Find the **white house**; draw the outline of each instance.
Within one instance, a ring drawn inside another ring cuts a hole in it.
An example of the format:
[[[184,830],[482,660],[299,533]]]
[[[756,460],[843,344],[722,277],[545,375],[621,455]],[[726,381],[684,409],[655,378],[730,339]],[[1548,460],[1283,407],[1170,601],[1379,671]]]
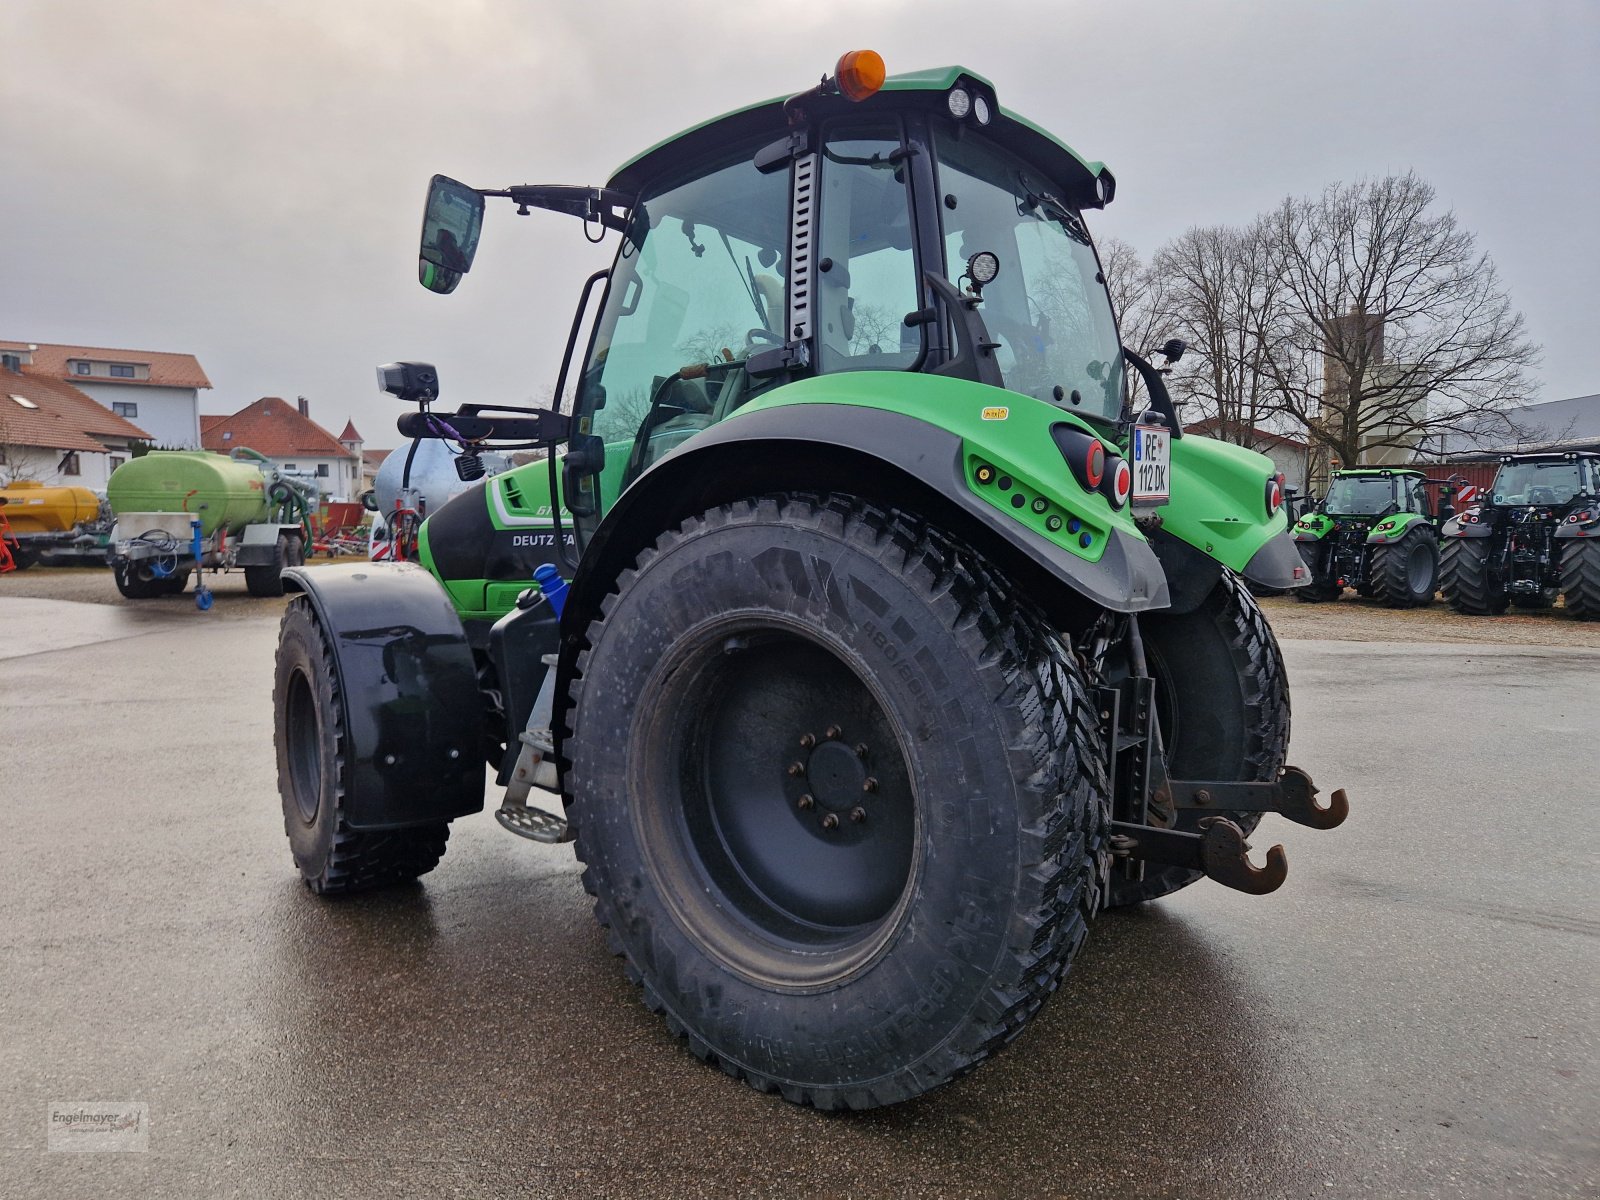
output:
[[[16,356],[24,368],[71,384],[109,410],[148,431],[148,439],[162,447],[192,449],[201,446],[198,391],[212,386],[196,358],[189,354],[55,344],[0,341],[0,353]]]
[[[132,443],[151,440],[146,430],[107,409],[71,385],[23,366],[18,355],[0,350],[0,483],[31,479],[45,484],[76,485],[103,492],[110,474],[131,456]]]

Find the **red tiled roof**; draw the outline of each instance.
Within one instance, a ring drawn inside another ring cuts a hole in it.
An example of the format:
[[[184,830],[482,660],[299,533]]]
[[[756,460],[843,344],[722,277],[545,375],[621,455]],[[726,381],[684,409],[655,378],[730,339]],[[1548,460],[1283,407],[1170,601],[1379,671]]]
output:
[[[206,449],[227,453],[238,447],[248,447],[270,458],[280,460],[298,457],[333,458],[354,458],[328,431],[300,413],[296,405],[278,397],[265,397],[228,417],[201,416],[202,445]]]
[[[92,382],[122,385],[209,389],[213,386],[193,354],[55,344],[32,343],[0,340],[0,351],[32,351],[30,367],[61,379],[92,378]],[[149,366],[149,379],[135,379],[75,376],[69,369],[69,360],[78,358]]]
[[[58,450],[73,450],[103,453],[109,448],[91,436],[92,432],[109,433],[106,429],[86,429],[84,417],[97,409],[108,420],[91,422],[98,426],[115,423],[130,431],[119,436],[146,439],[148,435],[122,418],[115,417],[87,396],[60,382],[0,369],[0,443]],[[34,407],[17,403],[12,396],[20,396],[31,402]]]
[[[362,459],[364,468],[375,471],[393,451],[389,449],[362,449]]]
[[[1306,449],[1309,443],[1250,426],[1245,432],[1257,445],[1265,444],[1286,446],[1297,449]],[[1206,418],[1199,421],[1185,424],[1184,429],[1203,436],[1218,436],[1220,431],[1225,429],[1224,424],[1215,418]]]
[[[353,424],[353,419],[348,419],[345,427],[343,431],[339,436],[339,441],[344,442],[348,441],[361,442],[363,439]]]
[[[12,382],[23,379],[39,392],[51,397],[53,408],[78,429],[93,436],[120,439],[151,440],[151,435],[134,423],[113,413],[107,407],[64,380],[56,379],[34,367],[24,366],[20,375],[13,372],[4,373],[4,380]],[[24,393],[37,400],[37,396],[30,392]]]

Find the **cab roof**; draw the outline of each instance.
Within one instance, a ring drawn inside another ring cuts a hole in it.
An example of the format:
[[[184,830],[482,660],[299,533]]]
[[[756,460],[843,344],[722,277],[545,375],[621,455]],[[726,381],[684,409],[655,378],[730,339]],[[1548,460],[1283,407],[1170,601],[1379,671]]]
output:
[[[679,164],[714,153],[732,143],[752,139],[764,132],[776,140],[786,131],[783,104],[793,92],[736,109],[696,125],[658,143],[627,160],[613,174],[607,186],[621,191],[636,192],[652,177]],[[1041,127],[996,103],[997,116],[987,130],[997,141],[1075,186],[1074,193],[1085,190],[1089,200],[1080,207],[1100,207],[1094,198],[1093,181],[1106,176],[1108,194],[1114,183],[1104,163],[1084,159],[1072,148]],[[887,109],[923,93],[930,98],[944,94],[964,79],[978,85],[998,100],[995,87],[990,80],[962,66],[947,66],[889,76],[877,94],[856,104],[836,96],[827,97],[809,106],[823,117],[849,112],[869,113]]]
[[[1338,469],[1332,472],[1334,477],[1359,476],[1393,476],[1397,475],[1424,476],[1425,472],[1419,469],[1407,467],[1355,467]]]

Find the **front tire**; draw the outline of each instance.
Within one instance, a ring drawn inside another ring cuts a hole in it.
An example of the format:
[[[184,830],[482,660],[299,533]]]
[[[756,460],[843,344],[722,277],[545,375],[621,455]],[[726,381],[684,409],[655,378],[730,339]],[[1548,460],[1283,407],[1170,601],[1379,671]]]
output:
[[[344,822],[343,805],[352,777],[346,756],[348,717],[328,636],[309,601],[299,596],[288,605],[280,627],[273,698],[278,781],[287,833],[294,862],[305,883],[318,894],[352,893],[411,881],[433,869],[443,856],[450,831],[446,822],[382,832],[354,831]]]
[[[1318,603],[1337,600],[1342,592],[1342,588],[1328,581],[1321,569],[1320,563],[1326,555],[1326,546],[1321,542],[1297,542],[1297,548],[1310,573],[1311,578],[1309,582],[1293,590],[1296,599],[1303,603]]]
[[[1578,620],[1600,620],[1600,540],[1573,539],[1566,544],[1561,561],[1561,586],[1566,611]]]
[[[1373,547],[1371,552],[1370,575],[1374,583],[1373,594],[1388,607],[1399,608],[1419,607],[1431,603],[1438,586],[1439,570],[1439,548],[1431,528],[1417,523],[1397,542]]]
[[[1441,552],[1440,586],[1447,603],[1457,612],[1468,615],[1498,615],[1505,612],[1509,602],[1505,587],[1494,582],[1489,570],[1489,560],[1492,538],[1449,538]]]
[[[774,496],[716,508],[661,536],[622,577],[591,627],[572,687],[563,752],[584,884],[644,1000],[697,1055],[757,1088],[824,1109],[872,1107],[911,1098],[961,1075],[1011,1041],[1059,983],[1101,901],[1107,816],[1099,733],[1079,670],[1062,639],[975,554],[907,517],[847,499]]]
[[[1276,779],[1285,762],[1290,730],[1290,704],[1286,673],[1278,644],[1258,606],[1235,574],[1225,571],[1215,588],[1195,611],[1178,615],[1149,614],[1140,619],[1172,779],[1265,782]],[[1203,873],[1179,867],[1147,865],[1142,879],[1130,880],[1113,873],[1109,904],[1115,908],[1164,896],[1203,878]],[[1232,819],[1247,835],[1260,821],[1262,813],[1219,812],[1179,809],[1174,829],[1198,833],[1200,820],[1219,815]]]

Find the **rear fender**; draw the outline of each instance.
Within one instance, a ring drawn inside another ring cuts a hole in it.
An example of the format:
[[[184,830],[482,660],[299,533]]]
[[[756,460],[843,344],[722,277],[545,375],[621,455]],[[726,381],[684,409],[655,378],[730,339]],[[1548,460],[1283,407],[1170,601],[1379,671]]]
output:
[[[1407,536],[1418,523],[1427,524],[1427,519],[1419,513],[1395,513],[1378,522],[1368,534],[1366,541],[1368,545],[1381,545],[1394,543]]]
[[[1172,465],[1169,502],[1156,510],[1163,530],[1253,582],[1275,588],[1293,588],[1309,581],[1309,574],[1288,532],[1287,513],[1281,508],[1269,516],[1266,508],[1269,483],[1276,474],[1276,465],[1264,455],[1230,443],[1191,434],[1171,442]]]
[[[1492,536],[1493,526],[1490,522],[1472,523],[1464,523],[1459,515],[1445,523],[1441,531],[1441,538],[1486,538]]]
[[[343,817],[356,830],[392,829],[453,819],[482,809],[485,789],[481,703],[474,660],[463,626],[443,589],[427,571],[413,563],[356,563],[314,568],[291,568],[283,572],[285,590],[306,595],[329,637],[345,711],[347,775]]]

